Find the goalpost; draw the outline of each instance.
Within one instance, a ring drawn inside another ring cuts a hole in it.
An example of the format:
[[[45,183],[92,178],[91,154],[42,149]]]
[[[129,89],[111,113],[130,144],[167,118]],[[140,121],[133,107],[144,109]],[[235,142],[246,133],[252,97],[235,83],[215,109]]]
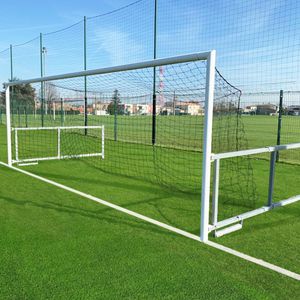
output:
[[[199,202],[201,197],[200,240],[207,243],[209,233],[214,231],[216,237],[241,229],[243,220],[268,211],[274,208],[294,203],[300,200],[300,195],[274,203],[273,194],[276,155],[280,150],[299,149],[300,144],[293,144],[249,150],[243,127],[240,111],[240,101],[241,91],[229,83],[215,67],[216,51],[212,51],[159,59],[113,67],[5,83],[8,166],[14,163],[23,164],[47,160],[95,157],[101,157],[101,170],[142,178],[180,191],[199,194]],[[249,156],[262,153],[271,153],[269,183],[269,194],[266,205],[259,208],[255,206],[255,184],[253,178],[253,170]],[[46,82],[50,83],[53,90],[61,98],[80,99],[69,103],[61,102],[60,111],[69,116],[65,122],[51,117],[47,119],[43,114],[43,87]],[[232,201],[232,206],[244,206],[244,212],[235,212],[233,216],[222,219],[218,211],[221,185],[226,199]],[[99,110],[99,114],[83,118],[81,111],[87,92],[101,94],[102,103],[87,103],[95,112]],[[15,90],[25,85],[32,90],[33,99]],[[27,111],[25,125],[18,111],[25,106]],[[37,111],[41,112],[42,126],[37,126]],[[80,90],[86,81],[90,91]],[[90,125],[81,126],[88,120]],[[104,161],[104,138],[106,157]],[[41,103],[39,108],[35,103]],[[220,174],[224,175],[220,181]],[[91,161],[89,165],[97,162]]]
[[[203,153],[202,175],[201,210],[201,240],[205,243],[208,239],[210,184],[210,161],[212,146],[212,126],[214,101],[215,67],[216,52],[214,50],[207,52],[160,59],[120,66],[92,70],[67,74],[38,78],[30,80],[23,80],[5,83],[6,93],[7,138],[8,163],[11,167],[14,162],[27,162],[35,160],[41,160],[98,155],[104,157],[104,126],[96,127],[102,130],[102,151],[98,152],[96,148],[94,153],[78,153],[75,155],[61,154],[62,132],[75,129],[79,129],[79,127],[54,127],[12,128],[11,113],[11,104],[10,89],[13,87],[27,84],[31,85],[39,83],[42,87],[45,82],[67,81],[78,78],[85,78],[89,79],[93,76],[106,76],[110,74],[126,74],[131,71],[136,73],[140,70],[144,77],[154,73],[147,70],[152,70],[156,71],[156,67],[163,66],[170,66],[170,78],[174,78],[179,71],[186,73],[179,84],[182,91],[186,93],[197,86],[198,98],[203,99],[199,105],[199,111],[203,109],[204,119],[203,123],[204,127],[203,132],[200,133],[203,138],[202,149],[196,150]],[[48,131],[55,132],[55,138],[56,142],[52,141],[57,147],[55,155],[44,157],[20,158],[20,138],[18,134],[43,132]],[[128,89],[133,87],[131,85],[135,84],[134,91],[140,91],[144,88],[135,80],[121,77],[121,83]],[[156,98],[156,93],[152,98],[153,102],[148,106],[148,110],[152,112],[152,118],[154,122],[157,115]],[[205,74],[199,72],[200,77],[196,77],[196,71],[201,69],[198,67],[190,66],[189,63],[196,64],[196,62],[202,62],[206,63],[200,67],[206,70]],[[195,82],[188,83],[184,81],[187,76],[191,76]],[[12,149],[13,141],[15,144],[15,159],[13,159]],[[14,142],[11,134],[14,130],[15,135]],[[178,71],[176,69],[173,65],[179,66]],[[178,88],[174,83],[173,89]],[[132,141],[138,144],[141,141]],[[160,143],[155,141],[157,145]],[[201,181],[198,185],[201,186]]]

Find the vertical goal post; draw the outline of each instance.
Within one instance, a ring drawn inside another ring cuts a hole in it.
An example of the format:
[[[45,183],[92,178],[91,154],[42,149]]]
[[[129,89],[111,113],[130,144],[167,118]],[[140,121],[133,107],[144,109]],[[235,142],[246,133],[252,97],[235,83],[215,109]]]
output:
[[[39,83],[43,84],[44,82],[68,79],[79,77],[83,77],[120,72],[149,68],[154,68],[160,66],[193,62],[198,61],[206,61],[206,80],[205,87],[204,116],[203,146],[202,186],[201,199],[200,237],[203,242],[208,242],[209,226],[209,213],[211,180],[210,182],[211,170],[212,133],[213,117],[214,95],[215,82],[216,50],[212,50],[207,52],[197,53],[172,57],[150,60],[142,62],[110,67],[63,74],[51,76],[46,76],[38,78],[8,82],[4,84],[6,91],[6,104],[7,126],[7,139],[8,165],[12,166],[13,161],[12,156],[12,150],[10,108],[10,87],[18,85],[27,84]],[[104,137],[104,127],[101,135]],[[201,184],[199,181],[199,187]]]

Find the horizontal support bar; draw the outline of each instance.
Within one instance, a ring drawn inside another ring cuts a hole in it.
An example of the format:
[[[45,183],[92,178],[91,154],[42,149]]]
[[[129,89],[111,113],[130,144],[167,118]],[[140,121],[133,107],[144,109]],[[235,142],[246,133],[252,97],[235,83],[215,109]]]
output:
[[[236,224],[235,224],[229,227],[224,228],[220,230],[216,230],[214,234],[216,238],[221,237],[228,234],[236,231],[242,229],[242,224],[238,223]]]
[[[59,130],[76,129],[100,129],[104,128],[104,125],[100,126],[75,126],[57,127],[27,127],[21,128],[23,127],[16,128],[12,128],[12,131],[23,131],[40,130],[56,130],[61,129]]]
[[[36,161],[34,162],[22,163],[18,163],[18,166],[25,166],[36,165],[39,163]]]
[[[244,220],[260,214],[262,214],[276,208],[288,205],[300,201],[300,195],[297,195],[290,198],[283,200],[280,201],[271,205],[272,206],[265,206],[254,210],[249,212],[244,213],[239,215],[219,222],[214,225],[209,225],[209,230],[210,232],[214,230],[228,226],[232,224],[240,222]]]
[[[71,158],[91,157],[102,156],[102,153],[93,153],[91,154],[87,154],[71,155],[67,155],[59,157],[62,159]]]
[[[43,161],[50,160],[57,160],[60,158],[57,156],[52,156],[54,157],[50,157],[34,158],[26,159],[12,160],[12,163],[16,163],[31,162]]]
[[[90,154],[86,154],[70,155],[50,157],[39,158],[27,159],[13,160],[12,163],[21,163],[34,162],[50,160],[57,160],[69,158],[74,158],[89,157],[102,156],[102,153],[92,153]]]
[[[64,79],[80,77],[96,75],[112,73],[126,71],[148,68],[164,65],[168,65],[172,64],[189,62],[194,61],[205,60],[210,56],[211,51],[206,52],[201,52],[173,57],[157,59],[142,62],[116,66],[112,67],[107,67],[103,68],[71,73],[67,73],[53,76],[49,76],[30,79],[26,80],[22,80],[10,82],[6,82],[3,86],[13,86],[17,85],[35,83],[39,82],[52,81]]]
[[[236,151],[223,153],[214,154],[213,153],[211,157],[212,161],[219,159],[230,158],[244,156],[258,154],[264,153],[275,152],[285,150],[300,149],[300,143],[294,143],[292,144],[280,145],[267,147],[254,149]]]

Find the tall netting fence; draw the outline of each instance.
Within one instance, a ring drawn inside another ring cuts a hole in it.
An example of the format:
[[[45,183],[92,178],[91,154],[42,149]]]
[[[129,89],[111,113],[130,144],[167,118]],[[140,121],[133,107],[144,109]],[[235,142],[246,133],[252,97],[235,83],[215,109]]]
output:
[[[277,0],[257,1],[248,0],[240,3],[236,1],[208,1],[188,0],[184,1],[138,0],[115,10],[84,18],[69,26],[52,32],[44,33],[24,43],[19,44],[0,52],[1,81],[5,82],[9,78],[23,79],[123,64],[186,53],[216,49],[218,54],[217,65],[227,80],[239,88],[244,94],[266,94],[281,90],[295,94],[299,89],[298,73],[300,64],[299,43],[295,37],[298,33],[299,24],[300,2],[295,2]],[[268,140],[273,145],[273,127],[264,140],[250,136],[249,147],[269,146]],[[295,126],[286,125],[282,135],[291,136]],[[272,99],[272,104],[277,105],[278,100]],[[85,86],[84,82],[78,89],[83,90]],[[254,99],[253,103],[261,101]],[[265,132],[261,129],[261,135]]]
[[[9,79],[22,79],[27,78],[38,77],[42,76],[41,71],[44,66],[44,63],[41,64],[41,55],[40,51],[43,51],[40,46],[40,37],[36,36],[35,38],[24,43],[19,44],[11,46],[11,74],[5,78],[5,82]]]
[[[138,0],[122,8],[106,13],[86,18],[86,57],[88,69],[125,64],[153,59],[154,22],[154,1],[142,0]]]
[[[52,32],[43,34],[41,38],[43,63],[43,72],[45,76],[73,72],[84,69],[84,21],[80,21],[66,28]]]

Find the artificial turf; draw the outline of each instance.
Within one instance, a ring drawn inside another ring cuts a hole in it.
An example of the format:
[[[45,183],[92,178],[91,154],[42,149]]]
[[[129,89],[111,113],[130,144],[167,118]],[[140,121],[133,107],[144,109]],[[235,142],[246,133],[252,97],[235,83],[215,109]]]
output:
[[[23,175],[4,167],[0,167],[1,180],[0,185],[1,218],[0,235],[1,252],[0,257],[0,299],[70,299],[184,299],[297,299],[300,292],[299,282],[201,244],[107,208]]]
[[[4,297],[10,294],[18,298],[121,298],[211,298],[242,299],[253,298],[296,298],[299,293],[299,285],[294,281],[186,239],[108,209],[7,169],[1,167],[1,200],[3,204],[3,231],[2,235],[4,250],[1,260],[5,262],[3,271]],[[143,154],[145,158],[153,158],[149,151],[149,145],[131,145],[125,142],[118,142],[118,147],[109,139],[106,143],[106,159],[89,159],[42,162],[37,166],[25,167],[29,171],[80,190],[190,232],[199,234],[200,206],[200,189],[190,192],[177,188],[198,180],[197,176],[189,171],[197,161],[197,170],[201,170],[200,153],[184,151],[160,149],[158,153],[162,163],[172,165],[172,177],[165,176],[163,165],[154,171],[160,170],[159,178],[162,182],[155,183],[149,174],[153,174],[153,165],[139,159]],[[220,243],[299,273],[300,263],[297,253],[300,245],[299,235],[300,227],[298,203],[246,221],[243,230],[217,240]],[[278,163],[276,167],[276,177],[275,200],[279,200],[298,194],[300,166],[296,164]],[[257,207],[265,204],[267,197],[268,171],[269,165],[267,160],[256,157],[252,160],[254,181],[258,192]],[[274,117],[245,117],[244,124],[249,128],[259,120],[263,121],[268,132],[260,135],[253,147],[260,147],[274,144]],[[249,210],[245,202],[239,204],[222,202],[220,207],[221,217],[226,217]],[[0,159],[6,162],[5,132],[2,126],[0,142]],[[147,118],[141,118],[136,138],[144,140],[143,129]],[[111,119],[106,122],[106,134],[113,135]],[[251,142],[254,132],[246,130]],[[13,281],[21,282],[19,286],[13,287]],[[181,176],[184,170],[188,176]],[[295,136],[290,142],[297,141]]]

